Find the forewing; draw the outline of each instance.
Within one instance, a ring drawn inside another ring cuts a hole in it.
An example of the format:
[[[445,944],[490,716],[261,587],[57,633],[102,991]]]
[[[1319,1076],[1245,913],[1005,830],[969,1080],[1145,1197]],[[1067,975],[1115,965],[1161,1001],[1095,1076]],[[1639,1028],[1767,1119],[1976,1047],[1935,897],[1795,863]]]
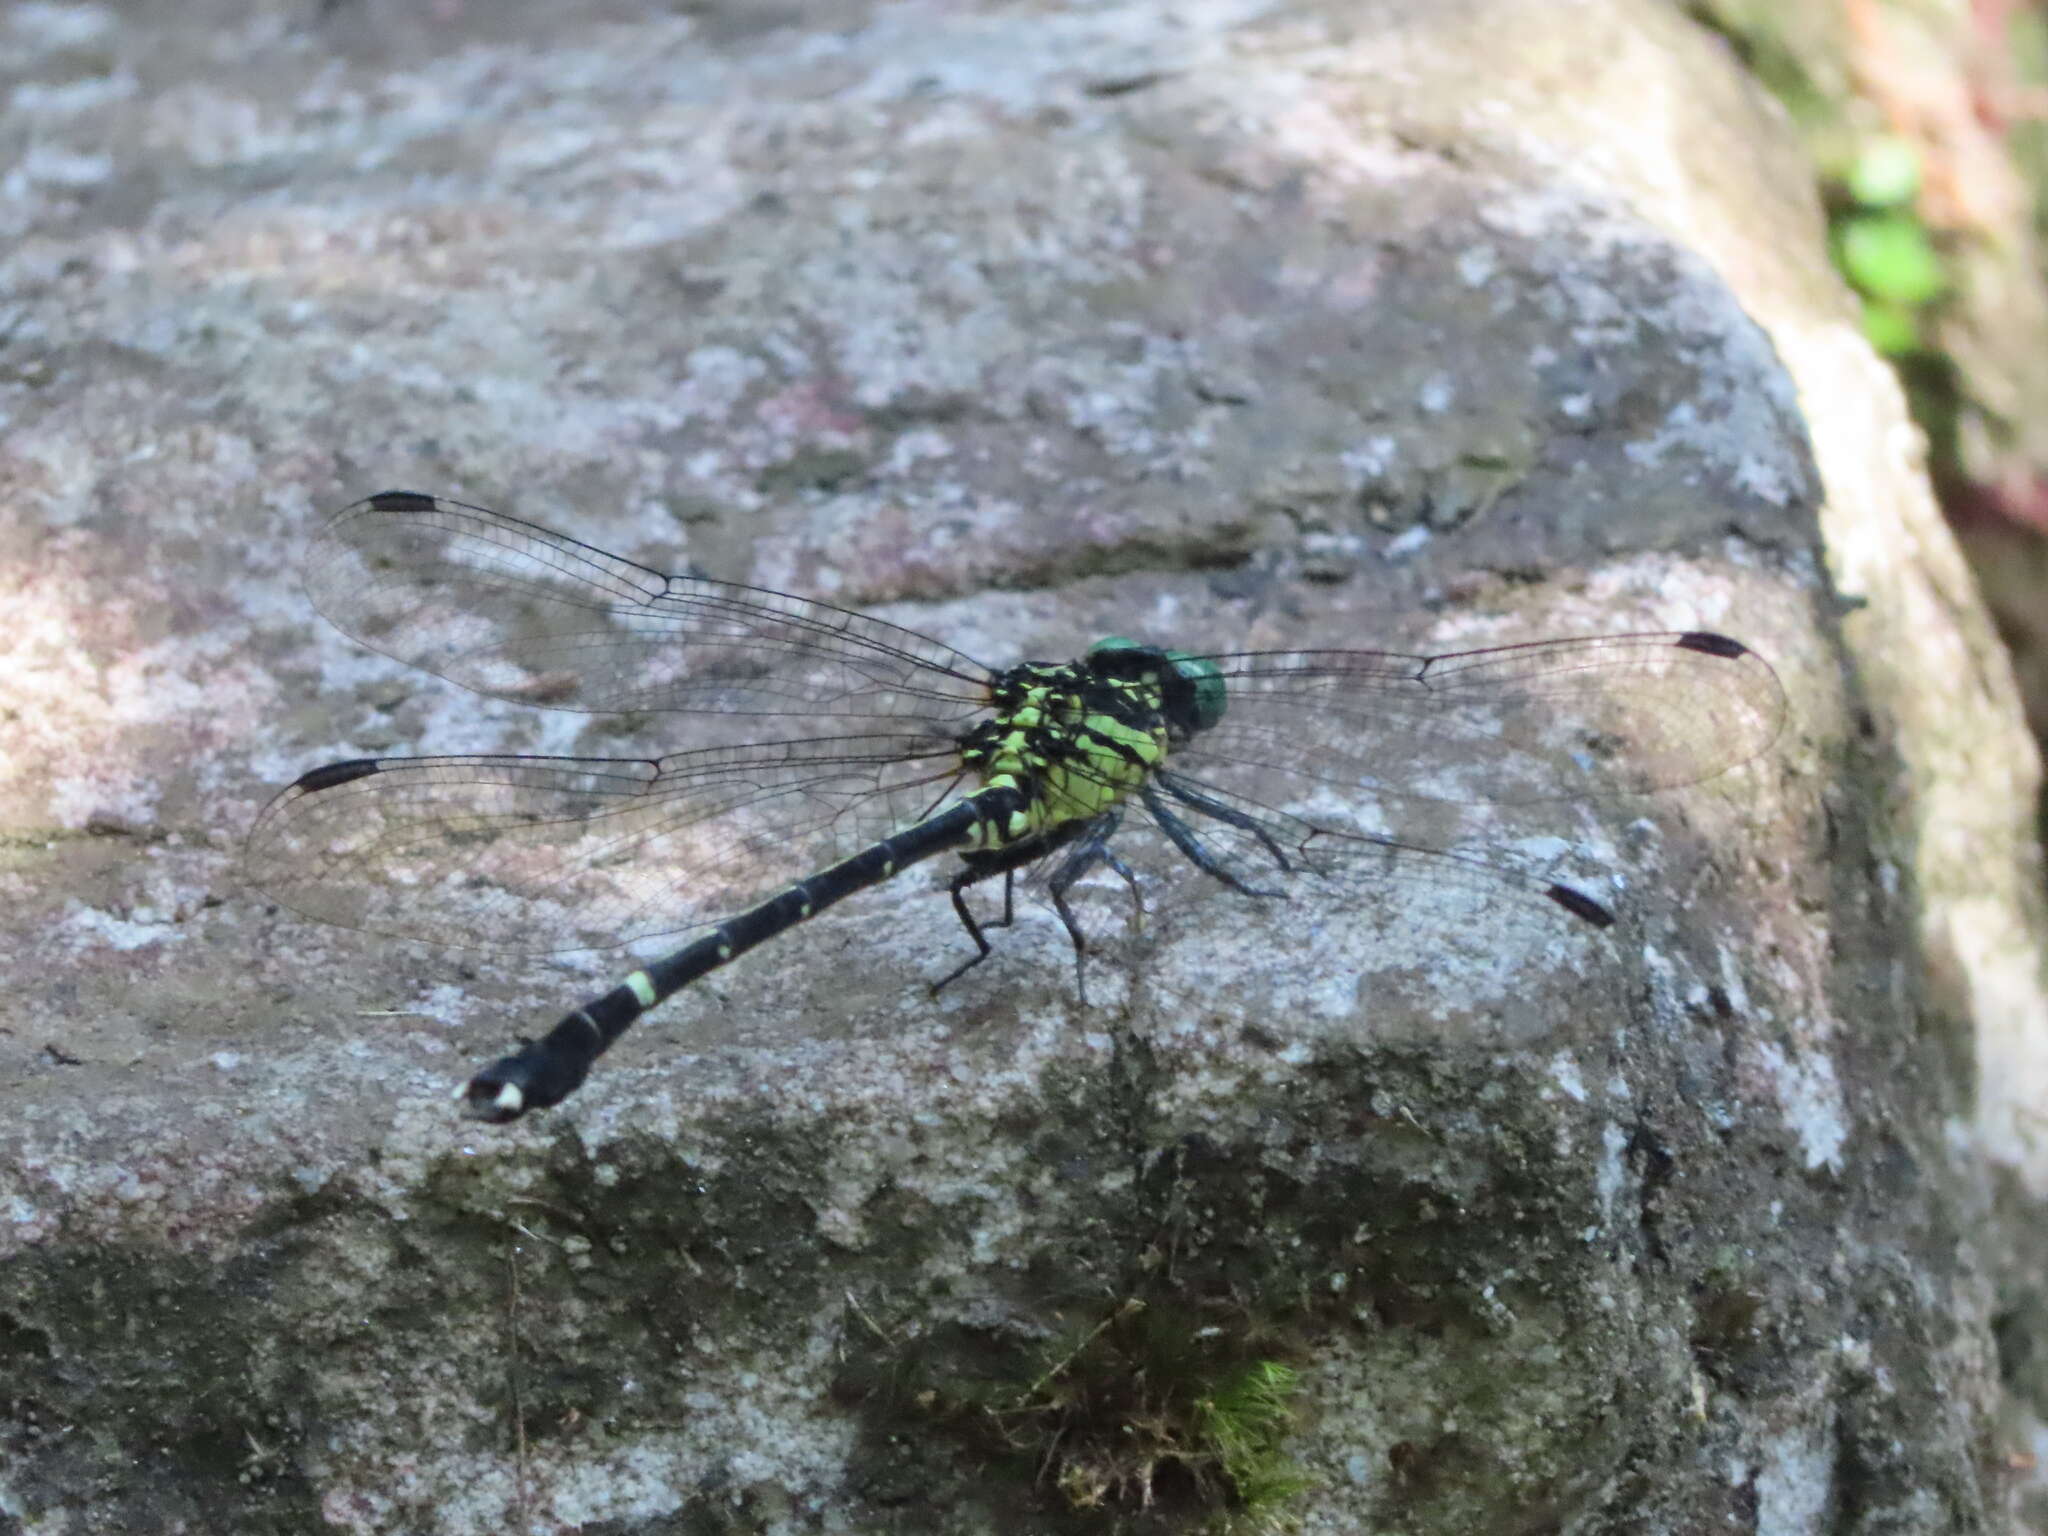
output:
[[[712,748],[651,760],[485,756],[361,759],[312,770],[275,798],[260,816],[245,851],[244,876],[268,896],[308,917],[377,934],[494,950],[542,952],[611,947],[631,939],[677,933],[720,919],[913,822],[956,797],[960,787],[955,744],[943,738],[877,735]]]
[[[927,636],[848,610],[759,588],[657,572],[523,521],[457,502],[410,492],[385,492],[342,510],[318,533],[305,563],[310,599],[338,628],[366,646],[488,696],[573,711],[707,711],[817,719],[958,719],[986,703],[987,668]]]
[[[1175,752],[1173,761],[1213,783],[1272,804],[1290,803],[1327,784],[1346,794],[1388,795],[1464,803],[1514,803],[1638,793],[1704,781],[1765,751],[1782,727],[1786,701],[1772,668],[1738,641],[1700,632],[1669,632],[1558,640],[1434,656],[1364,651],[1272,652],[1209,657],[1225,679],[1227,706],[1221,722]]]

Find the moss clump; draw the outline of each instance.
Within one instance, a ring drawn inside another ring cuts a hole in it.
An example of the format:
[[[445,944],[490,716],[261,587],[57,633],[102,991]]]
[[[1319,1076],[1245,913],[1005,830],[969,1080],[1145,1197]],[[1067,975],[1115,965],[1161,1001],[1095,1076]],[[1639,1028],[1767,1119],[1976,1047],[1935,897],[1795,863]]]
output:
[[[1295,1422],[1299,1372],[1272,1353],[1274,1341],[1255,1328],[1221,1323],[1205,1309],[1132,1297],[1037,1342],[984,1335],[885,1349],[861,1371],[868,1385],[857,1392],[873,1411],[882,1396],[895,1434],[929,1442],[936,1431],[1003,1485],[1034,1488],[1045,1513],[1068,1516],[1075,1530],[1208,1530],[1219,1536],[1262,1536],[1291,1528],[1288,1506],[1310,1483],[1285,1452]]]
[[[1221,1473],[1242,1510],[1242,1519],[1226,1514],[1225,1528],[1252,1530],[1285,1528],[1285,1507],[1311,1484],[1304,1474],[1284,1453],[1284,1440],[1294,1424],[1293,1400],[1300,1384],[1297,1370],[1276,1360],[1258,1360],[1246,1366],[1212,1396],[1197,1401],[1197,1440],[1215,1453]]]

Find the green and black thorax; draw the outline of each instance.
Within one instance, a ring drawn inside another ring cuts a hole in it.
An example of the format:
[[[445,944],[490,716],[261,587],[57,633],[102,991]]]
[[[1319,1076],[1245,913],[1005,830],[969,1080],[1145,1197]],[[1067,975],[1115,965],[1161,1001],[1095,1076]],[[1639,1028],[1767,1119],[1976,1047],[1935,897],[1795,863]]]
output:
[[[1221,719],[1225,705],[1224,682],[1212,662],[1111,636],[1095,643],[1081,660],[1064,663],[1023,663],[998,673],[989,684],[991,714],[960,736],[960,763],[989,790],[1015,789],[1021,800],[1004,821],[982,823],[972,846],[985,851],[1064,839],[1061,835],[1097,820],[1146,783],[1172,751]]]

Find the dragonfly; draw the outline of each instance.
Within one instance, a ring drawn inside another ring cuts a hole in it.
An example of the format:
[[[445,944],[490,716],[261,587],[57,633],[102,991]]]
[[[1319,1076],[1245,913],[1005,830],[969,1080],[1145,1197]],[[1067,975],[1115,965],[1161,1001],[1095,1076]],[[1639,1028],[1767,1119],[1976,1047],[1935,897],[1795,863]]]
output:
[[[304,917],[392,938],[520,953],[582,951],[668,935],[685,941],[472,1075],[455,1095],[468,1116],[497,1125],[563,1102],[634,1021],[681,990],[847,898],[941,855],[952,858],[945,890],[973,950],[933,991],[991,954],[987,931],[1010,923],[1017,874],[1040,880],[1072,943],[1079,986],[1088,940],[1069,898],[1077,881],[1104,870],[1142,896],[1135,851],[1248,899],[1343,911],[1402,881],[1457,886],[1518,901],[1586,931],[1612,926],[1616,912],[1588,891],[1505,857],[1383,835],[1342,807],[1413,799],[1490,804],[1601,800],[1702,782],[1762,754],[1781,731],[1786,699],[1772,666],[1742,642],[1711,631],[1625,632],[1425,655],[1357,648],[1203,652],[1105,636],[1070,660],[991,667],[923,632],[812,598],[645,566],[511,516],[425,493],[387,490],[342,509],[310,539],[303,576],[313,606],[355,642],[488,698],[646,723],[684,716],[690,739],[663,756],[487,754],[358,757],[311,768],[269,802],[248,837],[243,870],[253,886]],[[976,916],[968,890],[1001,877],[1001,916]]]

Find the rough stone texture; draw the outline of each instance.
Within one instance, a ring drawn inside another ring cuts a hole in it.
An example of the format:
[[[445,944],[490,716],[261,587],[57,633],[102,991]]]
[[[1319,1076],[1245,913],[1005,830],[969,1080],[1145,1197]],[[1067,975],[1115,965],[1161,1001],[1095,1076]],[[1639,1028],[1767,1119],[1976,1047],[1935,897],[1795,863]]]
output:
[[[2023,1115],[2042,1100],[2043,944],[2027,803],[2036,770],[1996,648],[1930,505],[1894,389],[1829,276],[1799,159],[1718,46],[1648,0],[1384,0],[1371,5],[999,6],[17,6],[7,13],[0,313],[9,1016],[0,1044],[0,1531],[1046,1531],[1100,1528],[1063,1510],[1056,1420],[992,1445],[987,1425],[1055,1362],[1102,1375],[1097,1331],[1135,1299],[1182,1337],[1291,1360],[1302,1375],[1294,1513],[1306,1531],[1939,1532],[2009,1529],[2041,1407],[2034,1303],[2007,1282],[2045,1179]],[[960,939],[930,878],[849,905],[647,1021],[570,1107],[511,1133],[459,1126],[443,1097],[471,1064],[608,978],[590,967],[414,951],[304,924],[233,888],[234,846],[264,796],[313,761],[379,749],[607,749],[590,720],[489,706],[359,652],[317,623],[288,573],[317,513],[387,483],[469,495],[645,560],[871,604],[985,658],[1064,654],[1107,630],[1213,645],[1465,645],[1542,633],[1703,626],[1738,632],[1777,663],[1793,722],[1766,760],[1656,801],[1469,819],[1449,833],[1561,858],[1630,908],[1611,942],[1407,891],[1349,923],[1211,900],[1154,915],[1095,1008],[1077,1003],[1055,924],[1033,909],[974,978],[928,1000]],[[1198,1528],[1170,1470],[1140,1528]]]

